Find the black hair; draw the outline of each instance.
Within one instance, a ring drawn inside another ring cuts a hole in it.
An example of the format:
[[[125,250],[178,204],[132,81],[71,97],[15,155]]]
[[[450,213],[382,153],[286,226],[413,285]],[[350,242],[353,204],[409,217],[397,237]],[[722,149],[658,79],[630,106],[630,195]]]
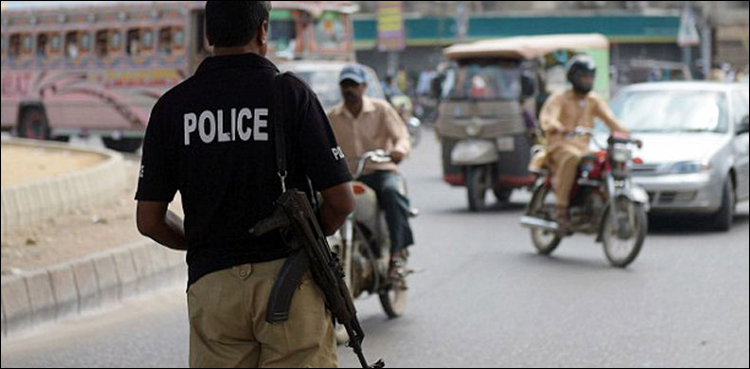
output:
[[[206,32],[210,41],[214,46],[221,47],[229,47],[242,46],[248,44],[256,35],[258,29],[263,23],[269,19],[271,8],[271,1],[207,1],[205,9]]]

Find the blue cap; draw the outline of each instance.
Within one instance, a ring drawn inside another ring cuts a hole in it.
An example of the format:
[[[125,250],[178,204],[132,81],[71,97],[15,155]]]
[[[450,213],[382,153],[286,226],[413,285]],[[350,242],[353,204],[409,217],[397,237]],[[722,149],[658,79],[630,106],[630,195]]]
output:
[[[361,65],[357,64],[351,64],[344,67],[339,76],[339,83],[340,83],[346,80],[351,80],[358,84],[363,84],[367,82],[367,76],[365,70]]]

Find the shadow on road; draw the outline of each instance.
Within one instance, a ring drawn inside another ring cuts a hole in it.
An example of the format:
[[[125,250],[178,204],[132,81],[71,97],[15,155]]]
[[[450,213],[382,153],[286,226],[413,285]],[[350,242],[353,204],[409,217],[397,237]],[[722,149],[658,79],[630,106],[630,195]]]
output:
[[[712,226],[713,217],[689,216],[675,216],[671,217],[659,216],[649,217],[649,234],[669,236],[670,235],[678,235],[682,236],[689,235],[709,234],[713,233],[720,234],[724,232],[715,230]],[[746,213],[739,213],[735,215],[733,227],[747,227],[750,222],[750,214]]]
[[[548,256],[541,255],[533,252],[527,252],[525,253],[519,253],[513,256],[520,262],[532,266],[538,266],[547,268],[551,267],[563,270],[567,270],[574,269],[578,270],[582,269],[597,270],[613,270],[627,273],[629,269],[623,269],[610,266],[604,257],[598,259],[571,257],[559,257],[554,255]]]

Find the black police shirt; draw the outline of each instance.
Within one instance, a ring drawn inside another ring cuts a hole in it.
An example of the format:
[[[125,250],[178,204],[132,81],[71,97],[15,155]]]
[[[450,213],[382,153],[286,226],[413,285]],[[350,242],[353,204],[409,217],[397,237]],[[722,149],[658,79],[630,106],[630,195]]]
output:
[[[192,77],[167,92],[154,106],[146,132],[136,201],[171,202],[177,191],[181,193],[188,246],[189,286],[206,274],[244,264],[266,262],[287,257],[290,252],[277,231],[262,237],[250,237],[249,230],[255,223],[272,214],[274,202],[282,192],[276,164],[273,122],[274,95],[272,81],[278,70],[269,60],[254,54],[208,57]],[[350,173],[324,111],[315,95],[305,83],[292,75],[285,74],[277,80],[283,94],[284,118],[289,175],[288,187],[308,191],[321,191],[352,180]]]

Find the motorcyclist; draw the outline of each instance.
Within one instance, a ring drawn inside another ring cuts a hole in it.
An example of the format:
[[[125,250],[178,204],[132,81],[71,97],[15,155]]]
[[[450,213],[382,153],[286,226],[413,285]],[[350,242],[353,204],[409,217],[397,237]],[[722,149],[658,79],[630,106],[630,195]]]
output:
[[[593,129],[596,117],[601,119],[611,131],[628,135],[628,130],[619,122],[605,101],[596,93],[592,92],[595,80],[596,66],[592,58],[582,54],[571,59],[568,66],[567,79],[572,84],[572,88],[555,93],[545,103],[540,114],[540,124],[547,138],[547,163],[552,173],[554,190],[556,198],[556,216],[561,233],[569,233],[571,227],[569,214],[570,194],[578,173],[579,162],[588,151],[590,136],[570,136],[579,127]]]
[[[402,283],[406,272],[407,248],[414,244],[412,231],[408,221],[410,212],[409,200],[402,191],[403,179],[399,172],[398,165],[407,157],[411,150],[410,136],[405,124],[391,105],[383,100],[369,98],[364,94],[367,87],[366,73],[362,66],[354,64],[346,67],[341,73],[339,80],[344,102],[332,108],[328,113],[331,125],[343,152],[349,161],[352,172],[356,172],[355,164],[366,152],[382,150],[390,155],[392,162],[368,165],[364,174],[359,180],[375,191],[380,205],[384,210],[389,230],[391,243],[391,263],[389,276],[394,283]]]

